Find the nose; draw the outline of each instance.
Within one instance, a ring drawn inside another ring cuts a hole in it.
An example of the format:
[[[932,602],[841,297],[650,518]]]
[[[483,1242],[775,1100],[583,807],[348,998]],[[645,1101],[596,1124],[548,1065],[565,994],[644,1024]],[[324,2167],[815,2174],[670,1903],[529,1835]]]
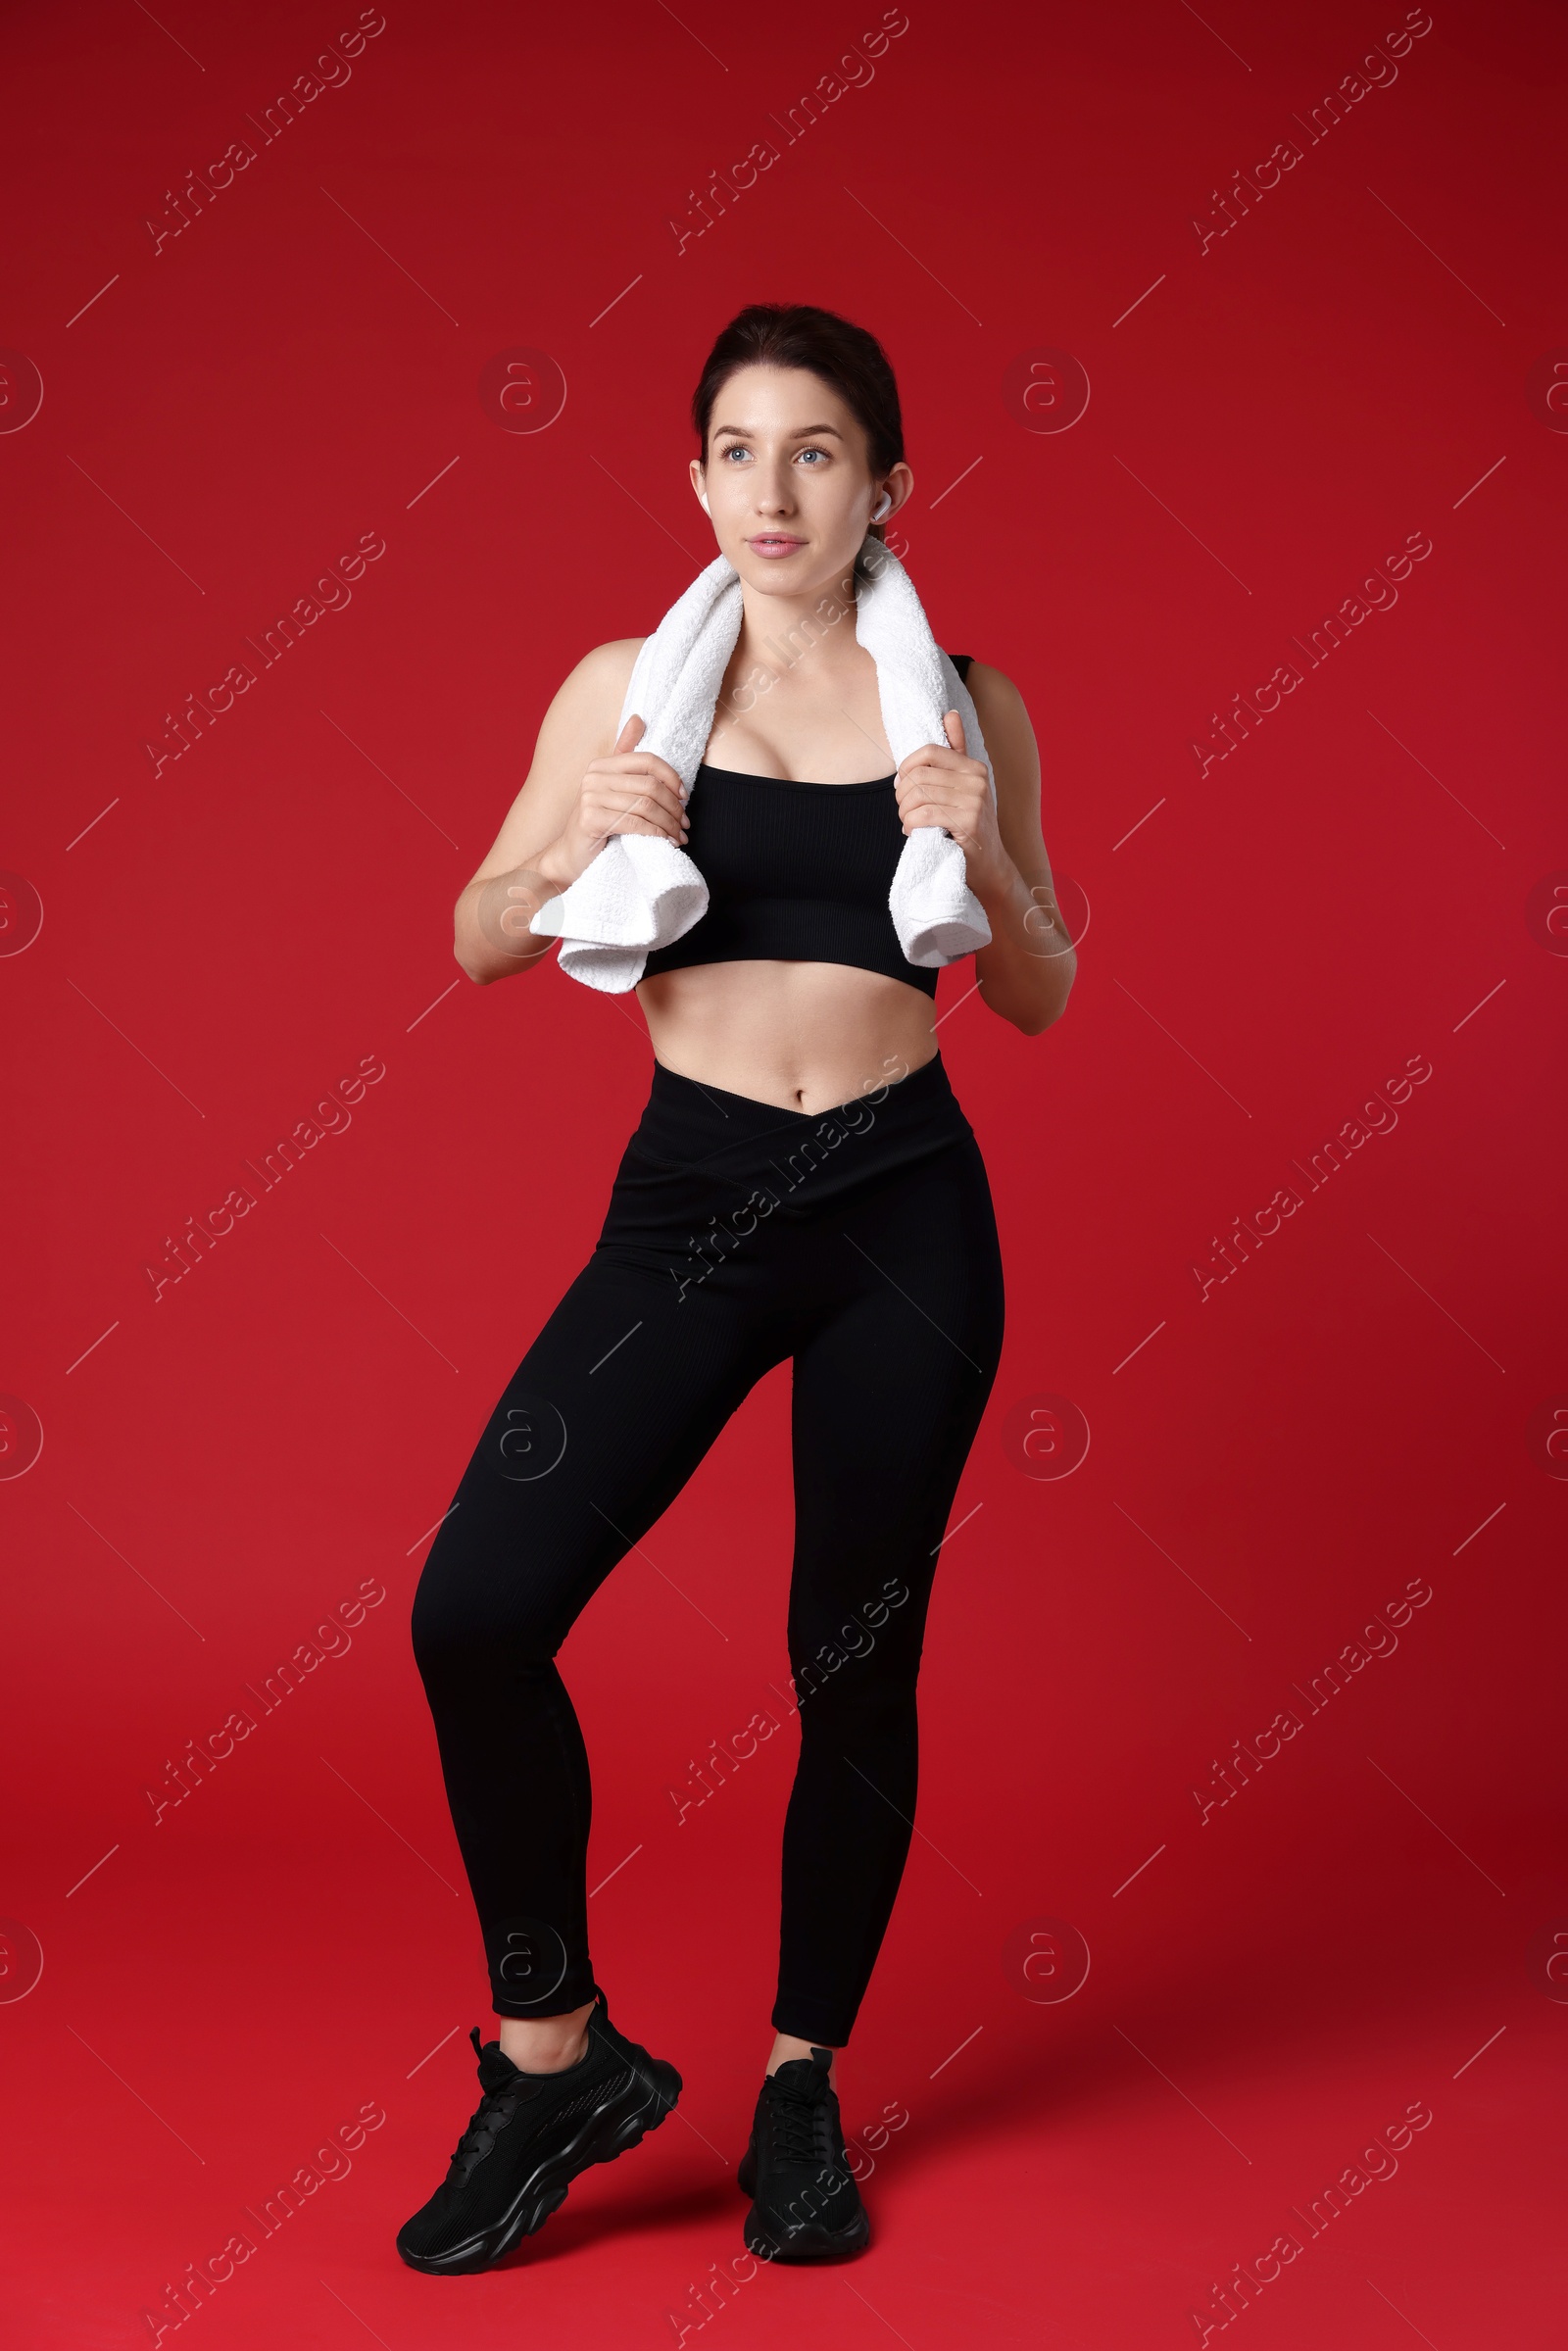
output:
[[[754,477],[755,501],[759,514],[770,517],[782,516],[794,512],[793,490],[787,462],[781,459],[772,463],[760,465]]]

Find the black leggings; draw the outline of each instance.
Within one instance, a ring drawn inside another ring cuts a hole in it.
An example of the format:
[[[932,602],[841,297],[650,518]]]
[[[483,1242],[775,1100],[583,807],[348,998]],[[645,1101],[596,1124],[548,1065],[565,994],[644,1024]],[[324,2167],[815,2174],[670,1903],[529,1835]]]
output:
[[[938,1058],[826,1114],[811,1116],[702,1086],[656,1063],[651,1097],[616,1177],[602,1237],[499,1400],[432,1545],[413,1605],[414,1647],[434,1719],[452,1815],[481,1925],[497,2015],[563,2014],[593,1998],[585,1894],[591,1782],[579,1724],[553,1659],[603,1580],[671,1502],[756,1381],[792,1356],[795,1549],[787,1633],[800,1727],[800,1757],[784,1827],[780,1964],[773,2029],[837,2048],[847,2041],[894,1904],[910,1838],[917,1779],[916,1683],[930,1592],[952,1500],[995,1375],[1004,1326],[1003,1279],[989,1186],[978,1147]]]

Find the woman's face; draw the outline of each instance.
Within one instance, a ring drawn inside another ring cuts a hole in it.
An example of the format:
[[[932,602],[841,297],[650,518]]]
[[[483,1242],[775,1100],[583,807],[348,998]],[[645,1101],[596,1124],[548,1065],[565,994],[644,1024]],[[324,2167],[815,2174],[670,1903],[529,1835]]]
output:
[[[887,517],[909,496],[913,475],[902,462],[880,478],[871,473],[865,432],[837,390],[809,370],[758,366],[742,368],[724,382],[713,408],[706,465],[692,461],[693,485],[710,514],[719,548],[746,583],[761,592],[796,597],[819,592],[848,573],[864,538],[870,515],[885,490],[892,496]]]

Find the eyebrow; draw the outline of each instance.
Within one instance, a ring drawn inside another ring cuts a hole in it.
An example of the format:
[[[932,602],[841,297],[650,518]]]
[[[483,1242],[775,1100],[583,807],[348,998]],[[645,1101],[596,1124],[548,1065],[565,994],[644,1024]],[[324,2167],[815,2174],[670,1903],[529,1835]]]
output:
[[[829,435],[841,439],[845,437],[834,427],[824,422],[797,429],[791,437],[800,438]],[[711,428],[713,439],[726,435],[748,439],[756,437],[752,430],[735,425],[721,424]]]

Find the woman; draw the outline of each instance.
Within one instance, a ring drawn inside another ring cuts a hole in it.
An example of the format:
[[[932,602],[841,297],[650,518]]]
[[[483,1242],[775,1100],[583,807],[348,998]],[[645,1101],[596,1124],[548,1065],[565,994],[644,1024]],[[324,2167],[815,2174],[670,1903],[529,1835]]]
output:
[[[719,335],[694,398],[693,488],[740,580],[744,614],[689,806],[674,768],[639,746],[642,714],[615,731],[641,640],[603,644],[571,672],[545,716],[531,772],[456,912],[456,958],[478,985],[535,966],[550,950],[532,918],[579,879],[612,835],[654,835],[686,848],[709,885],[709,909],[682,938],[649,955],[637,990],[655,1053],[652,1096],[615,1180],[603,1236],[498,1403],[430,1551],[414,1605],[414,1641],[488,1959],[499,2039],[476,2048],[483,2098],[438,2190],[398,2237],[404,2259],[437,2275],[482,2269],[543,2224],[577,2172],[634,2145],[675,2103],[681,2077],[613,2028],[588,1957],[585,1876],[590,1788],[581,1733],[553,1659],[608,1573],[666,1508],[760,1375],[792,1356],[796,1537],[788,1630],[802,1742],[783,1837],[779,1998],[741,2185],[752,2198],[745,2243],[761,2257],[815,2261],[858,2251],[869,2229],[842,2141],[835,2075],[893,1906],[910,1837],[916,1783],[915,1687],[931,1585],[949,1509],[996,1370],[1004,1320],[1000,1258],[985,1167],[937,1053],[934,971],[906,960],[888,909],[889,884],[909,832],[941,826],[956,844],[993,937],[974,956],[980,1002],[1029,1037],[1061,1013],[1075,972],[1040,831],[1038,753],[1019,694],[996,669],[963,663],[996,781],[969,752],[957,710],[935,741],[892,767],[874,661],[855,635],[857,558],[912,493],[892,368],[869,333],[814,307],[752,306]],[[835,1644],[848,1618],[879,1629],[850,1656]]]

